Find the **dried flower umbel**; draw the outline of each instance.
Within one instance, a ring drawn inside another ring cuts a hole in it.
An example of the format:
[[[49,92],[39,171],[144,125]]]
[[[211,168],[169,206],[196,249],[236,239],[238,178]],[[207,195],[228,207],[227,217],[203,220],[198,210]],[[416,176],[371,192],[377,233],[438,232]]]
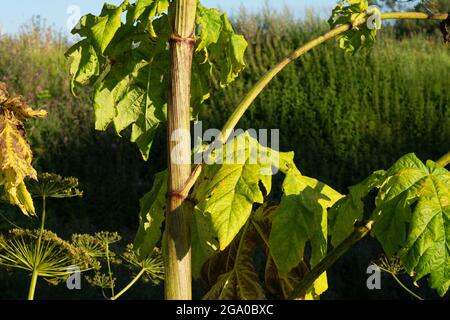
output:
[[[62,198],[81,197],[84,193],[78,189],[78,179],[73,177],[62,177],[56,174],[50,173],[39,173],[37,176],[37,182],[36,180],[28,182],[30,194],[34,197],[58,198]]]
[[[50,283],[55,284],[65,279],[71,274],[70,267],[75,266],[79,267],[81,272],[95,268],[96,262],[87,254],[72,244],[59,238],[56,234],[50,231],[44,230],[41,235],[39,230],[12,229],[6,236],[2,236],[0,242],[0,265],[8,269],[20,269],[32,273],[36,271],[39,276],[45,279]],[[40,238],[40,242],[36,241]]]

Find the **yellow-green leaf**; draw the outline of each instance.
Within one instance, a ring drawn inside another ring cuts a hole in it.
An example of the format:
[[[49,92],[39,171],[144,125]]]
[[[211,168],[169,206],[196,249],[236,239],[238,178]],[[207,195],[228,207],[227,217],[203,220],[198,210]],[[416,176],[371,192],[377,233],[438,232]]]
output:
[[[304,260],[304,250],[307,243],[311,243],[311,255],[308,263],[313,267],[325,257],[327,252],[327,209],[343,196],[328,186],[314,179],[302,176],[296,168],[291,166],[291,169],[286,172],[286,177],[283,185],[284,195],[279,206],[273,214],[272,227],[269,240],[270,251],[281,277],[286,276]],[[311,298],[320,295],[327,287],[326,274],[322,274],[311,289]]]
[[[230,244],[249,218],[254,203],[263,203],[264,199],[263,189],[261,191],[260,182],[264,187],[264,192],[269,193],[271,189],[271,173],[269,176],[268,171],[271,167],[271,162],[261,162],[251,156],[261,148],[256,140],[250,137],[249,133],[245,133],[232,140],[221,148],[216,150],[216,154],[223,155],[223,159],[235,159],[229,163],[225,163],[212,165],[210,169],[206,170],[202,178],[202,182],[197,191],[197,198],[201,199],[200,206],[211,218],[211,222],[219,240],[221,250],[223,250]]]
[[[402,263],[408,273],[413,274],[416,280],[428,275],[432,287],[442,296],[447,292],[450,285],[450,172],[432,161],[428,161],[425,165],[413,154],[409,154],[397,161],[387,173],[387,178],[381,188],[376,201],[377,208],[372,215],[376,222],[372,233],[380,241],[389,259],[399,256]]]

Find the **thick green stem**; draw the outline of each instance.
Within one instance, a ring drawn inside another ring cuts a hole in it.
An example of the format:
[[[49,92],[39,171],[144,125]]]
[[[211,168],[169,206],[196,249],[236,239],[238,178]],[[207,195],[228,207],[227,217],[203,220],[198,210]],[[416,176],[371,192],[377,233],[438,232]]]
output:
[[[383,13],[382,15],[382,19],[385,20],[436,20],[441,21],[445,20],[449,17],[449,13],[443,13],[431,14],[420,12],[392,12],[390,13]]]
[[[441,157],[437,162],[437,163],[443,167],[445,167],[449,165],[450,163],[450,152],[448,152],[448,153]]]
[[[108,272],[109,280],[110,278],[111,288],[110,286],[112,296],[116,295],[115,294],[114,289],[113,275],[111,267],[109,249],[109,245],[107,241],[105,241],[106,252],[106,256]]]
[[[35,269],[32,274],[32,275],[31,281],[29,287],[28,300],[34,300],[34,298],[36,287],[38,275],[38,274]]]
[[[34,266],[30,283],[29,287],[28,300],[34,300],[34,298],[36,287],[38,276],[38,266],[40,262],[41,252],[41,243],[45,225],[46,213],[46,198],[47,197],[43,196],[42,201],[43,201],[42,206],[42,211],[41,222],[40,226],[39,233],[35,250],[35,257]]]
[[[142,276],[145,272],[145,269],[142,269],[130,282],[127,286],[114,296],[110,299],[112,300],[116,300],[118,299],[132,287]]]
[[[369,220],[364,226],[356,227],[352,234],[348,237],[332,251],[320,262],[309,272],[306,275],[302,280],[293,290],[288,299],[294,299],[303,298],[316,280],[325,272],[345,253],[358,242],[366,236],[371,230],[374,222]]]
[[[169,300],[190,300],[192,296],[191,255],[191,228],[192,208],[186,202],[187,195],[179,194],[177,191],[183,188],[190,176],[191,172],[190,101],[192,63],[195,40],[194,34],[197,0],[176,0],[171,3],[169,11],[172,27],[172,33],[170,41],[170,79],[168,109],[168,149],[169,169],[168,202],[166,217],[166,227],[163,242],[163,248],[166,272],[165,289],[165,297]]]
[[[269,83],[286,67],[292,62],[321,44],[347,31],[353,27],[361,25],[366,22],[368,16],[364,15],[353,24],[342,25],[309,42],[295,50],[269,71],[261,78],[239,103],[230,117],[222,129],[222,135],[221,140],[225,141],[230,137],[231,130],[235,128],[237,124],[254,101]],[[383,20],[395,19],[418,20],[446,20],[449,14],[430,14],[415,12],[394,12],[392,13],[385,13],[381,15]],[[202,165],[197,165],[194,169],[190,177],[185,184],[179,189],[178,193],[187,196],[189,192],[199,177],[202,170]]]

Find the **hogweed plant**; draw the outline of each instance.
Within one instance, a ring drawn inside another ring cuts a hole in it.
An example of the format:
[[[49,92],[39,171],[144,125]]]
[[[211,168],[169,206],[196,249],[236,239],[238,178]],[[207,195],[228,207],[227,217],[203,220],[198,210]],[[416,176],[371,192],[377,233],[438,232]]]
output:
[[[91,87],[96,129],[101,131],[113,126],[119,135],[128,128],[144,159],[151,157],[152,142],[159,127],[167,122],[168,169],[156,175],[152,189],[141,200],[140,224],[134,243],[121,258],[136,268],[136,279],[161,280],[162,262],[152,258],[158,244],[162,244],[165,275],[165,295],[167,299],[192,299],[192,278],[201,279],[210,287],[204,299],[263,299],[270,295],[284,299],[316,299],[328,289],[327,270],[358,241],[370,234],[381,243],[388,261],[395,260],[416,282],[425,277],[442,297],[450,287],[450,244],[447,235],[450,231],[450,172],[445,168],[450,162],[450,152],[439,160],[423,162],[411,153],[402,157],[388,169],[375,172],[344,195],[316,179],[304,176],[294,162],[294,154],[273,149],[260,143],[248,131],[237,136],[230,134],[252,103],[277,74],[292,62],[326,41],[336,38],[341,48],[354,55],[363,48],[374,44],[382,21],[392,19],[406,19],[440,21],[444,37],[448,38],[449,15],[418,12],[402,12],[380,13],[363,0],[340,1],[329,20],[331,30],[295,50],[265,74],[241,100],[213,143],[191,152],[190,125],[211,97],[212,88],[225,88],[233,83],[245,66],[246,39],[235,33],[226,15],[218,10],[204,7],[196,0],[125,0],[119,5],[105,4],[99,16],[89,14],[83,17],[73,31],[81,40],[68,50],[67,55],[71,60],[72,90],[75,94],[79,86]],[[36,178],[30,167],[30,153],[0,141],[2,150],[1,167],[10,202],[20,205],[24,212],[34,212],[22,182],[24,177]],[[114,258],[110,253],[111,237],[78,238],[93,256],[106,256],[106,273],[96,273],[92,281],[111,291],[112,300],[123,294],[115,292],[112,266]],[[0,135],[23,142],[17,113],[2,100]],[[282,195],[276,204],[267,203],[274,186],[272,176],[276,172],[283,176]],[[254,264],[254,257],[261,248],[265,257],[264,282]],[[17,168],[2,155],[18,152],[23,165]],[[218,154],[233,156],[238,162],[215,162]],[[199,153],[206,162],[192,166]]]
[[[332,30],[297,49],[266,73],[241,101],[212,144],[201,149],[203,159],[210,160],[194,166],[191,158],[199,158],[198,150],[191,151],[190,122],[198,118],[200,108],[204,108],[213,87],[225,88],[235,80],[245,66],[244,56],[247,44],[243,37],[235,33],[225,14],[215,9],[204,8],[197,0],[128,0],[117,6],[105,4],[99,16],[85,15],[73,32],[82,38],[66,54],[71,58],[72,89],[82,86],[91,86],[97,130],[106,130],[111,124],[119,134],[131,126],[131,140],[136,143],[145,161],[149,158],[155,133],[162,123],[168,122],[168,170],[155,175],[153,189],[141,199],[140,224],[134,244],[137,259],[143,259],[162,241],[166,271],[165,294],[167,299],[191,299],[191,278],[202,278],[210,287],[205,299],[264,299],[269,293],[279,298],[300,299],[317,299],[328,287],[326,271],[335,261],[366,235],[371,234],[382,244],[388,260],[397,259],[406,272],[413,275],[415,281],[427,276],[431,286],[443,297],[450,285],[450,247],[447,236],[450,226],[450,173],[445,168],[450,162],[448,154],[438,161],[421,162],[414,154],[405,155],[386,171],[377,171],[360,184],[350,187],[348,195],[343,195],[318,180],[302,175],[294,162],[294,154],[274,150],[262,145],[247,131],[238,136],[230,134],[251,104],[276,75],[292,62],[326,41],[337,38],[340,47],[352,54],[375,43],[382,21],[392,19],[440,20],[444,36],[448,38],[449,15],[418,12],[402,12],[382,13],[364,0],[339,1],[329,21]],[[278,204],[269,206],[267,201],[272,189],[272,175],[266,172],[280,172],[284,177],[282,188],[283,194]],[[253,262],[256,250],[262,247],[265,254],[265,281],[261,282]],[[217,154],[238,156],[242,161],[231,163],[215,162]],[[266,158],[254,162],[250,161],[261,150],[265,150]],[[376,209],[370,210],[363,204],[370,200]]]

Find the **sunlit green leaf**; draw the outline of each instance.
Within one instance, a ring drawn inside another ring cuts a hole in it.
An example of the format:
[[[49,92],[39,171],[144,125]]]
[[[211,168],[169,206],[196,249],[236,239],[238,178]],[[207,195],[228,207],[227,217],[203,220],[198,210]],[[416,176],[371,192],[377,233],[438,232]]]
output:
[[[270,159],[263,160],[252,156],[258,154],[258,150],[263,150],[256,140],[245,133],[232,140],[216,151],[216,155],[227,163],[226,159],[234,159],[228,163],[216,164],[204,172],[197,193],[197,198],[201,200],[199,205],[211,218],[212,225],[218,237],[221,250],[225,249],[231,242],[248,219],[254,203],[263,203],[264,199],[263,191],[268,194],[271,189],[272,172]]]
[[[440,295],[445,295],[450,285],[450,172],[429,160],[425,165],[413,154],[409,154],[398,160],[387,173],[387,178],[381,188],[376,201],[377,207],[374,213],[376,223],[372,234],[380,241],[389,259],[399,256],[406,270],[414,275],[416,280],[430,274],[431,287],[436,289]]]
[[[91,26],[90,30],[92,34],[92,42],[99,50],[102,55],[106,49],[111,42],[121,25],[122,14],[126,8],[129,0],[125,0],[123,4],[119,6],[115,6],[110,4],[105,4],[102,10],[101,16],[97,19],[95,24]]]

